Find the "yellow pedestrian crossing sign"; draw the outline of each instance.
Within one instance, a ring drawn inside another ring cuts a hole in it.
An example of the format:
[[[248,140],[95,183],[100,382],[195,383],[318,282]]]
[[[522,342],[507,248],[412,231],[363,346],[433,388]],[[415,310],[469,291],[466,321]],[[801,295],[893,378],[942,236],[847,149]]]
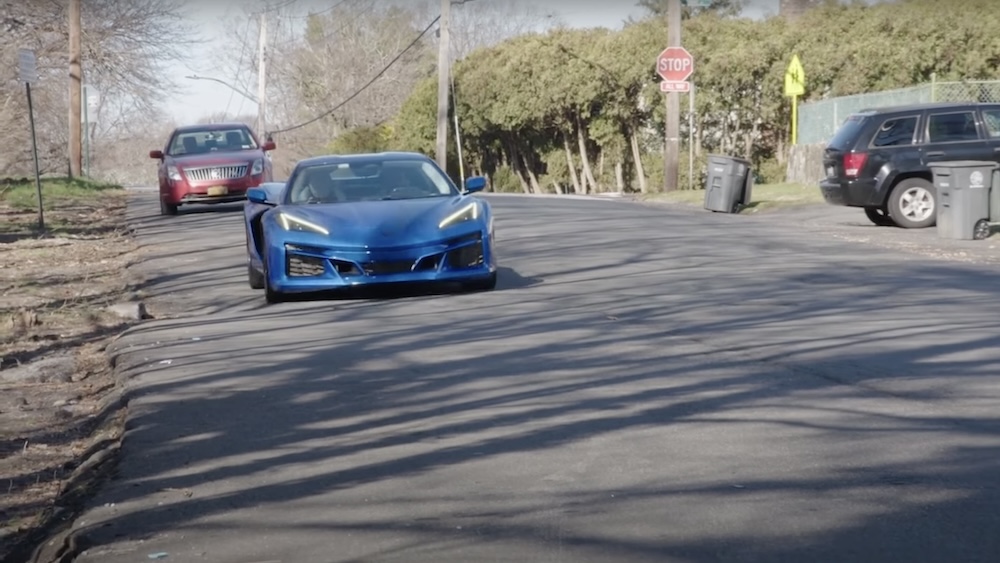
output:
[[[793,57],[785,73],[784,90],[784,95],[789,97],[802,96],[805,92],[805,72],[797,53]]]

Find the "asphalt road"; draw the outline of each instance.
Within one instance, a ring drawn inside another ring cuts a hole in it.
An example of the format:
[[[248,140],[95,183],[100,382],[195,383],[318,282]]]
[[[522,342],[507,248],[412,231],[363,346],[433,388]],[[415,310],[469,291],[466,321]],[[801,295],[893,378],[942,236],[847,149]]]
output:
[[[167,561],[262,562],[430,561],[701,562],[994,562],[1000,559],[1000,267],[939,261],[830,237],[777,220],[645,207],[626,202],[494,196],[502,266],[497,291],[477,294],[415,294],[263,305],[263,296],[246,285],[239,207],[157,218],[152,194],[138,195],[132,210],[145,254],[152,320],[117,342],[119,366],[130,376],[130,423],[118,475],[76,524],[86,563],[134,563],[165,552]]]

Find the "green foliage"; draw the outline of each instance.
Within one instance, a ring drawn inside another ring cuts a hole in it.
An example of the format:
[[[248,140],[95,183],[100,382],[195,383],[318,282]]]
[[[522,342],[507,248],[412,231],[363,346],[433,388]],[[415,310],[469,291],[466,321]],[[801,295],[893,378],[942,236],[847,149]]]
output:
[[[329,143],[328,148],[329,152],[337,154],[364,153],[374,153],[389,150],[392,144],[393,130],[385,124],[373,127],[359,127],[346,131]]]
[[[499,166],[490,176],[490,187],[491,191],[505,193],[519,193],[523,191],[521,184],[516,172],[512,170],[509,166]]]
[[[83,178],[50,177],[42,179],[42,188],[43,200],[46,210],[57,204],[63,205],[75,202],[90,201],[109,191],[123,189],[120,185]],[[19,178],[17,179],[0,179],[0,203],[4,204],[17,209],[37,209],[37,193],[34,179]]]
[[[767,184],[779,184],[785,182],[787,174],[787,166],[781,163],[775,158],[768,158],[759,162],[755,168],[756,178],[758,183]]]
[[[827,2],[809,11],[793,24],[780,17],[756,20],[732,16],[736,2],[717,2],[683,21],[683,43],[696,59],[693,125],[699,154],[726,154],[750,159],[763,182],[783,181],[780,153],[789,142],[790,102],[783,94],[783,75],[793,54],[798,54],[806,68],[807,92],[803,100],[908,86],[930,80],[1000,78],[1000,11],[992,9],[992,0],[960,0],[950,3],[947,25],[940,20],[941,3],[933,0],[904,0],[880,4]],[[600,190],[617,190],[614,165],[623,162],[628,190],[638,190],[640,163],[651,191],[663,190],[662,154],[665,107],[655,67],[656,56],[668,43],[662,17],[652,16],[625,26],[621,31],[566,29],[523,35],[494,46],[475,51],[454,66],[456,95],[453,109],[461,124],[464,155],[505,190],[520,191],[534,174],[545,191],[555,182],[570,192],[572,184],[567,148],[577,176],[584,179],[584,155]],[[411,150],[433,153],[436,117],[436,78],[420,83],[396,117],[394,142]],[[688,95],[681,95],[681,138],[688,139]],[[688,187],[686,150],[682,150],[678,188]],[[704,182],[704,155],[696,162],[695,186]],[[659,0],[641,3],[658,15]],[[638,139],[640,162],[634,162],[633,139]]]
[[[405,102],[393,121],[393,136],[390,141],[392,148],[429,154],[433,154],[435,147],[437,115],[437,81],[435,77],[425,79],[418,84],[411,95]]]

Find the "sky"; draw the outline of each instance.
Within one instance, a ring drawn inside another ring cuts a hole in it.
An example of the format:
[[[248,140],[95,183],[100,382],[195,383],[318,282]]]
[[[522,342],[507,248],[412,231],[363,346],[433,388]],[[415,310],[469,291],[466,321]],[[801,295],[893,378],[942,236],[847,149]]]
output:
[[[213,80],[193,80],[185,77],[193,75],[207,77],[231,82],[231,78],[213,69],[218,53],[232,43],[234,31],[231,24],[234,16],[242,15],[247,2],[239,0],[186,0],[190,6],[188,18],[193,27],[198,28],[206,42],[195,47],[192,52],[192,61],[186,64],[176,64],[168,66],[168,73],[176,77],[174,81],[181,93],[171,98],[164,109],[169,116],[181,124],[192,123],[202,118],[228,111],[231,118],[234,114],[255,115],[257,110],[256,103],[235,92],[230,87]],[[646,12],[628,0],[515,0],[519,2],[531,3],[536,10],[542,8],[558,17],[564,23],[573,28],[604,27],[619,29],[627,19],[642,17]],[[756,18],[777,11],[778,0],[750,0],[744,15]],[[297,8],[303,15],[311,8],[316,11],[329,7],[334,0],[282,0],[292,8]],[[250,93],[256,93],[255,86]]]

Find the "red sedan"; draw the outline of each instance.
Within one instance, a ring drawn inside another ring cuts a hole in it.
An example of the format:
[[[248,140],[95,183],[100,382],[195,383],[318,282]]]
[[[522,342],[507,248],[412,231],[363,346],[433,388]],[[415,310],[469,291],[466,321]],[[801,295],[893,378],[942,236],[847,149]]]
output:
[[[222,203],[244,200],[246,189],[272,181],[271,161],[266,152],[276,149],[273,140],[261,144],[252,130],[242,123],[216,123],[181,127],[174,130],[164,150],[154,150],[149,153],[150,158],[160,160],[158,171],[161,215],[175,215],[180,205],[195,203]]]

